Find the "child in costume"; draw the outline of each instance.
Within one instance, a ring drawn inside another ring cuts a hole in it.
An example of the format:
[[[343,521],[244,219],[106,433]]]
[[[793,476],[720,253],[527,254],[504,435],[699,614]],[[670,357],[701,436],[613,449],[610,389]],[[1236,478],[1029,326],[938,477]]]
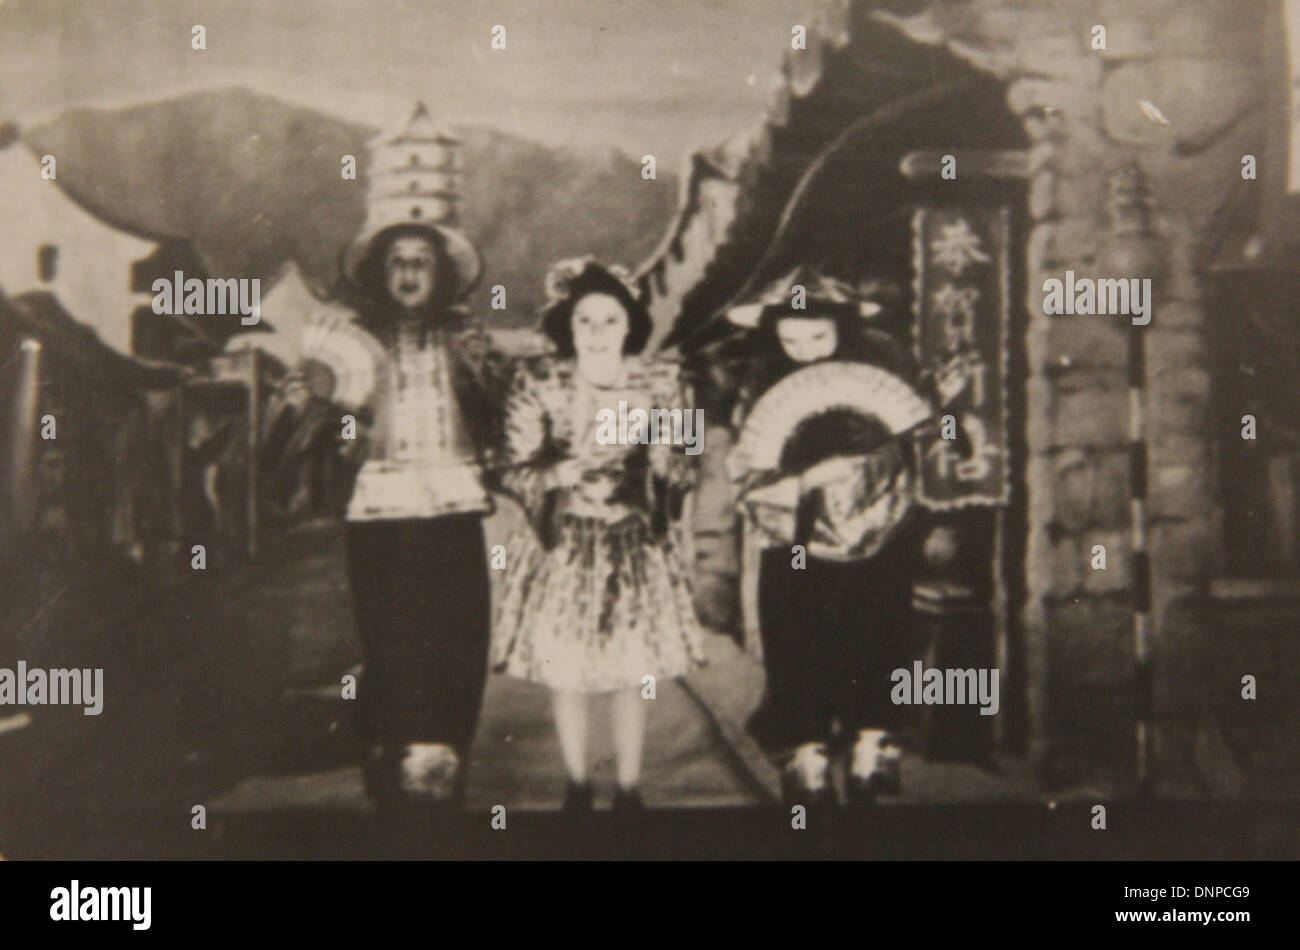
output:
[[[376,155],[367,226],[344,254],[343,270],[358,296],[354,324],[340,329],[373,355],[371,393],[358,417],[362,433],[348,448],[361,464],[345,516],[346,565],[365,665],[357,690],[357,728],[365,748],[364,771],[368,792],[381,802],[457,800],[464,792],[466,760],[482,703],[489,651],[490,591],[482,521],[493,507],[484,484],[485,447],[492,435],[494,414],[474,351],[475,333],[461,304],[481,276],[480,254],[456,226],[449,199],[455,159],[447,155],[448,137],[434,134],[422,109],[400,139],[401,170],[384,175],[385,152]]]
[[[871,800],[878,792],[898,790],[900,710],[890,701],[891,674],[904,660],[911,617],[911,585],[916,567],[916,520],[912,501],[913,465],[901,429],[925,419],[929,409],[908,383],[913,373],[907,351],[888,335],[866,329],[864,317],[880,310],[844,285],[814,272],[796,272],[772,286],[756,303],[730,311],[731,320],[756,332],[761,353],[741,389],[735,416],[740,435],[727,460],[750,549],[761,552],[746,565],[751,590],[756,585],[757,614],[766,678],[765,694],[747,727],[782,769],[785,794],[794,803],[828,802],[834,799],[829,769],[839,750],[847,752],[847,792],[852,803]],[[792,286],[806,288],[805,307],[795,308]],[[867,394],[849,407],[855,385],[867,385]],[[790,423],[784,427],[771,424],[782,417]]]
[[[512,540],[494,637],[494,659],[499,670],[549,687],[569,781],[564,806],[570,810],[588,810],[592,801],[585,751],[590,694],[613,692],[613,733],[617,762],[616,810],[642,808],[638,789],[647,709],[646,678],[679,677],[702,662],[702,633],[694,614],[689,577],[671,530],[694,478],[690,458],[678,444],[613,444],[599,436],[601,410],[667,408],[691,411],[675,366],[639,358],[652,329],[650,319],[624,272],[581,258],[554,266],[548,276],[548,298],[541,327],[558,352],[522,366],[507,400],[503,483],[526,510],[531,526]]]

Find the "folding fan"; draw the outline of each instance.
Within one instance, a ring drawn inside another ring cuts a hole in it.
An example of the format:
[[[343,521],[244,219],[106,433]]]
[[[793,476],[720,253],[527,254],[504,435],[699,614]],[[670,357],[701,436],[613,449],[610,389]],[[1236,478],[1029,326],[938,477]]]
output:
[[[341,307],[331,307],[311,312],[302,326],[299,365],[313,361],[323,364],[332,372],[335,381],[331,399],[345,406],[360,406],[366,402],[375,389],[380,368],[385,359],[385,352],[380,342],[353,322],[351,312]]]
[[[226,349],[232,351],[254,346],[279,359],[290,369],[307,370],[313,393],[353,409],[365,404],[375,389],[379,370],[386,358],[382,344],[354,322],[352,311],[340,305],[315,301],[299,319],[296,333],[292,322],[285,320],[286,330],[240,334],[227,342]],[[313,366],[326,368],[329,379],[324,391],[317,391],[316,381],[321,377],[310,372]]]
[[[865,363],[834,361],[814,364],[788,375],[762,395],[748,415],[726,465],[733,481],[742,481],[749,473],[780,471],[787,446],[813,420],[835,416],[860,417],[896,436],[931,418],[930,408],[924,399],[902,379],[878,367]],[[825,456],[856,451],[857,445],[825,445]]]

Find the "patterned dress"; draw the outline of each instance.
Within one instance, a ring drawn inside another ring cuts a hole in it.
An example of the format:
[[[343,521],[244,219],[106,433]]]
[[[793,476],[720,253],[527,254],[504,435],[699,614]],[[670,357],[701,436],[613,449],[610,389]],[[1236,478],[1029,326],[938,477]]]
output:
[[[675,366],[627,357],[619,380],[611,387],[595,387],[580,376],[573,361],[547,358],[524,365],[514,382],[507,405],[503,484],[529,514],[530,528],[518,532],[507,547],[507,569],[494,630],[493,660],[497,670],[554,688],[594,693],[641,685],[643,676],[675,677],[703,664],[702,633],[694,612],[690,580],[671,524],[694,477],[692,460],[661,426],[656,444],[635,443],[636,430],[630,427],[627,443],[607,444],[598,422],[602,410],[662,409],[692,411]],[[580,461],[584,473],[582,483],[574,489],[554,487],[553,465],[566,456]]]

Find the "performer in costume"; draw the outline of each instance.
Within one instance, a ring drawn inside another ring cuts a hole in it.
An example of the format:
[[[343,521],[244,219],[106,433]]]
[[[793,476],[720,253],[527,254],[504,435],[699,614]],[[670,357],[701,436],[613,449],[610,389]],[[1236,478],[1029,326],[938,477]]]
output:
[[[613,733],[617,762],[616,809],[640,809],[639,784],[647,702],[644,677],[678,677],[702,662],[702,633],[694,613],[689,578],[672,531],[694,477],[691,459],[678,444],[609,444],[598,435],[600,410],[665,408],[692,411],[674,365],[640,359],[652,325],[625,273],[584,258],[555,265],[548,276],[548,304],[540,327],[556,346],[556,354],[523,365],[507,400],[503,483],[528,513],[531,526],[512,539],[494,636],[494,663],[505,673],[551,687],[557,729],[569,777],[564,808],[579,811],[592,807],[585,752],[588,697],[593,693],[613,692]]]
[[[727,461],[748,541],[762,553],[746,568],[756,575],[757,616],[767,680],[765,694],[747,727],[781,767],[786,796],[794,803],[829,802],[833,797],[829,769],[840,750],[848,760],[847,789],[852,803],[871,800],[878,792],[898,790],[900,710],[890,701],[891,671],[903,665],[911,614],[911,584],[916,568],[918,519],[912,502],[912,457],[905,444],[906,432],[929,417],[929,408],[909,383],[915,376],[907,351],[888,335],[866,329],[864,317],[880,309],[838,282],[805,270],[777,282],[758,302],[730,311],[731,320],[758,333],[761,354],[741,389],[735,421],[740,433]],[[806,308],[792,307],[794,285],[806,287]]]
[[[369,793],[383,803],[420,798],[449,803],[463,795],[468,749],[476,727],[486,679],[489,643],[490,593],[482,520],[492,507],[483,476],[486,446],[494,429],[494,416],[475,351],[479,336],[460,304],[481,276],[480,254],[454,224],[452,140],[433,131],[422,108],[399,140],[400,170],[386,173],[384,146],[376,150],[367,225],[344,254],[343,269],[359,296],[356,321],[333,331],[371,355],[365,408],[356,414],[363,430],[349,448],[361,463],[346,513],[345,540],[347,569],[365,664],[357,692],[357,728],[365,747],[365,776]]]

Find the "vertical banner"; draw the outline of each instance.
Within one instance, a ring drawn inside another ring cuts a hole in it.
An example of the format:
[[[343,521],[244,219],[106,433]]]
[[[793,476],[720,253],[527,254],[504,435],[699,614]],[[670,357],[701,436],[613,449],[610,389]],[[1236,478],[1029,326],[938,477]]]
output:
[[[999,505],[1008,499],[1006,379],[1009,301],[1008,208],[973,206],[964,208],[918,208],[914,215],[915,318],[914,337],[920,369],[933,381],[940,426],[927,432],[919,441],[920,501],[933,509],[946,510],[973,504]],[[946,416],[953,416],[956,428],[941,424]]]

